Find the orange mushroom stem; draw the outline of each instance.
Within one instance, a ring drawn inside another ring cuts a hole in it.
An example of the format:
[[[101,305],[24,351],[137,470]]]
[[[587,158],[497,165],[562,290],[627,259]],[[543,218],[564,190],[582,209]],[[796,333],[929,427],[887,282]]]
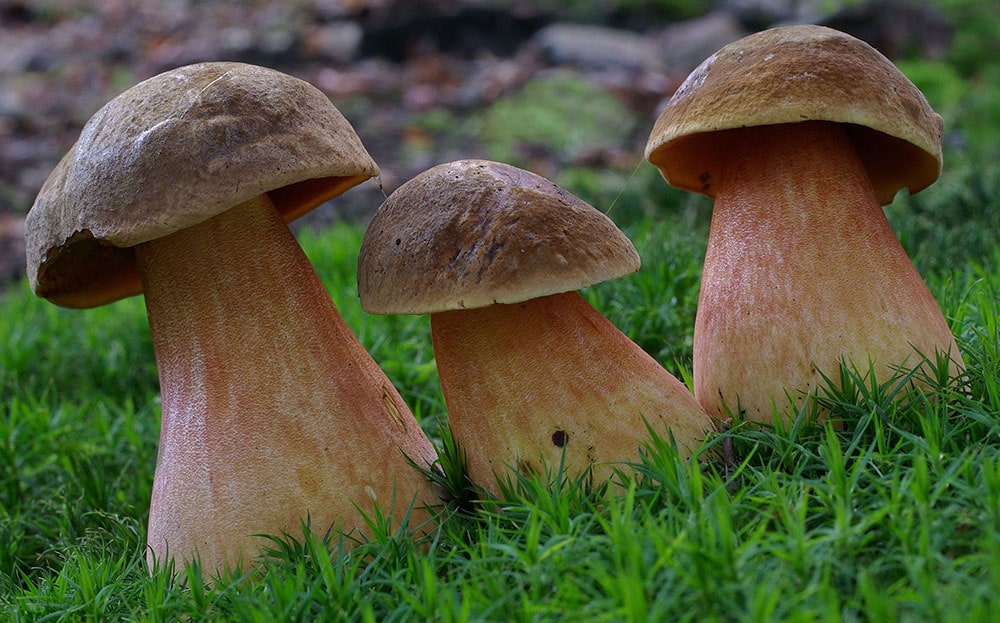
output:
[[[959,360],[958,348],[938,305],[890,227],[855,148],[840,124],[819,121],[732,130],[726,140],[727,164],[720,169],[694,333],[695,394],[712,414],[722,416],[726,408],[743,411],[750,420],[770,422],[775,408],[787,410],[786,392],[799,403],[819,390],[823,374],[835,378],[841,358],[865,374],[871,361],[878,378],[888,378],[900,368],[921,366],[923,356],[933,359],[939,351]]]
[[[427,507],[440,503],[420,473],[408,465],[407,458],[428,467],[436,455],[396,390],[347,327],[293,236],[265,194],[192,227],[136,247],[160,379],[162,406],[161,436],[151,503],[148,540],[152,552],[162,561],[167,553],[198,554],[203,561],[234,565],[266,543],[258,532],[298,534],[307,516],[319,534],[331,528],[354,532],[366,525],[362,513],[371,514],[375,503],[399,524],[414,505],[409,520],[413,526],[428,520]]]
[[[497,494],[496,479],[512,468],[525,474],[542,473],[562,464],[567,476],[577,477],[590,467],[595,482],[607,481],[624,460],[637,460],[645,422],[661,435],[671,434],[683,453],[688,454],[702,443],[710,423],[686,387],[574,291],[514,303],[434,313],[430,316],[435,355],[454,437],[462,441],[470,478]]]

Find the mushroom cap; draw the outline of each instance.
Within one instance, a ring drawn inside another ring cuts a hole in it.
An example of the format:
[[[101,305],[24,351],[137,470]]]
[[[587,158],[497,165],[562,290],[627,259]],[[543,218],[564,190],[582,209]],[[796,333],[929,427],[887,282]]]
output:
[[[574,290],[637,271],[641,262],[630,240],[600,211],[541,176],[510,165],[484,160],[461,160],[429,168],[397,188],[376,211],[368,227],[359,253],[358,278],[360,302],[367,312],[381,314],[419,314],[508,303]]]
[[[177,68],[143,81],[112,99],[85,124],[80,136],[43,185],[26,219],[27,269],[30,285],[36,294],[66,307],[94,307],[143,291],[133,246],[199,223],[266,192],[287,223],[327,200],[378,174],[378,169],[350,124],[323,93],[306,82],[274,70],[242,63],[208,62]]]
[[[732,134],[724,131],[747,127],[817,120],[843,123],[856,148],[882,205],[890,203],[898,190],[904,186],[914,193],[931,184],[941,174],[943,121],[912,82],[905,77],[891,61],[867,43],[839,31],[816,25],[798,25],[773,28],[751,35],[727,45],[701,63],[680,86],[659,114],[646,146],[645,155],[672,186],[714,197],[719,164],[725,159],[725,142]]]

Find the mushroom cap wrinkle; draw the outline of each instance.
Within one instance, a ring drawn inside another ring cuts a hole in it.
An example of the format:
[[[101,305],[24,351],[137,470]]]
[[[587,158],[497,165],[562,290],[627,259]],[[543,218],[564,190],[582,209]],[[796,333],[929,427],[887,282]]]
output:
[[[888,205],[901,187],[915,193],[933,183],[941,173],[943,121],[912,82],[893,63],[869,44],[839,31],[813,24],[772,28],[746,37],[721,48],[697,67],[671,97],[658,117],[645,149],[646,157],[672,186],[714,197],[719,163],[726,157],[726,130],[816,120],[844,123],[881,202]]]
[[[44,184],[27,218],[28,278],[33,291],[59,305],[88,308],[140,293],[142,288],[132,247],[199,223],[267,192],[286,223],[379,172],[350,124],[324,94],[309,83],[268,68],[233,62],[209,62],[180,67],[143,81],[111,100],[86,123],[80,136]]]
[[[381,314],[420,314],[486,306],[498,303],[515,303],[538,297],[575,290],[606,280],[621,277],[638,270],[641,262],[631,242],[606,215],[541,176],[507,164],[483,160],[462,160],[431,167],[397,188],[378,209],[368,227],[359,257],[358,281],[361,304],[367,312]]]

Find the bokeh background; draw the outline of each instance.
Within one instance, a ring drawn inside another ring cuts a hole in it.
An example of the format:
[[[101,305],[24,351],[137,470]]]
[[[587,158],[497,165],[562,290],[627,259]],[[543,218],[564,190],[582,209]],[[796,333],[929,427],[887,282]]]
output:
[[[392,189],[429,166],[457,158],[484,157],[509,162],[547,176],[622,221],[661,208],[690,210],[694,218],[708,218],[697,198],[671,191],[642,158],[642,149],[659,106],[699,62],[727,42],[772,25],[807,22],[829,25],[864,39],[895,61],[923,90],[946,121],[946,175],[923,204],[905,203],[905,219],[927,219],[925,244],[947,244],[940,236],[953,236],[968,253],[967,237],[996,235],[994,182],[1000,137],[1000,3],[977,0],[429,0],[259,0],[244,2],[177,0],[0,0],[0,285],[23,275],[23,220],[46,176],[76,139],[83,124],[103,104],[132,84],[173,67],[204,60],[235,60],[270,66],[311,82],[325,92],[353,124],[382,170],[380,183],[369,182],[313,212],[296,227],[308,227],[338,219],[365,220]],[[940,219],[950,219],[956,227],[940,228]]]

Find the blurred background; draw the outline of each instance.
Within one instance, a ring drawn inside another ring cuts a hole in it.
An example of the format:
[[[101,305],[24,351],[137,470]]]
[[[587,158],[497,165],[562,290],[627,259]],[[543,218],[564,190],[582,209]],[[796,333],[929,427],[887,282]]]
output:
[[[181,0],[0,0],[0,285],[24,274],[23,220],[45,178],[77,137],[84,122],[108,100],[141,80],[176,66],[207,60],[235,60],[268,66],[307,80],[325,92],[352,123],[382,171],[381,184],[369,182],[324,205],[295,226],[307,228],[346,218],[363,224],[388,193],[415,174],[435,164],[460,158],[483,157],[508,162],[545,175],[611,215],[621,226],[634,216],[669,209],[703,223],[709,216],[702,199],[668,188],[641,154],[659,107],[696,65],[721,46],[752,32],[780,24],[813,23],[835,27],[868,41],[894,61],[921,89],[946,121],[946,174],[917,200],[907,197],[890,207],[890,219],[907,220],[905,246],[919,255],[919,244],[954,245],[956,255],[977,253],[976,238],[998,238],[1000,135],[1000,2],[973,0],[289,0],[233,2]]]

